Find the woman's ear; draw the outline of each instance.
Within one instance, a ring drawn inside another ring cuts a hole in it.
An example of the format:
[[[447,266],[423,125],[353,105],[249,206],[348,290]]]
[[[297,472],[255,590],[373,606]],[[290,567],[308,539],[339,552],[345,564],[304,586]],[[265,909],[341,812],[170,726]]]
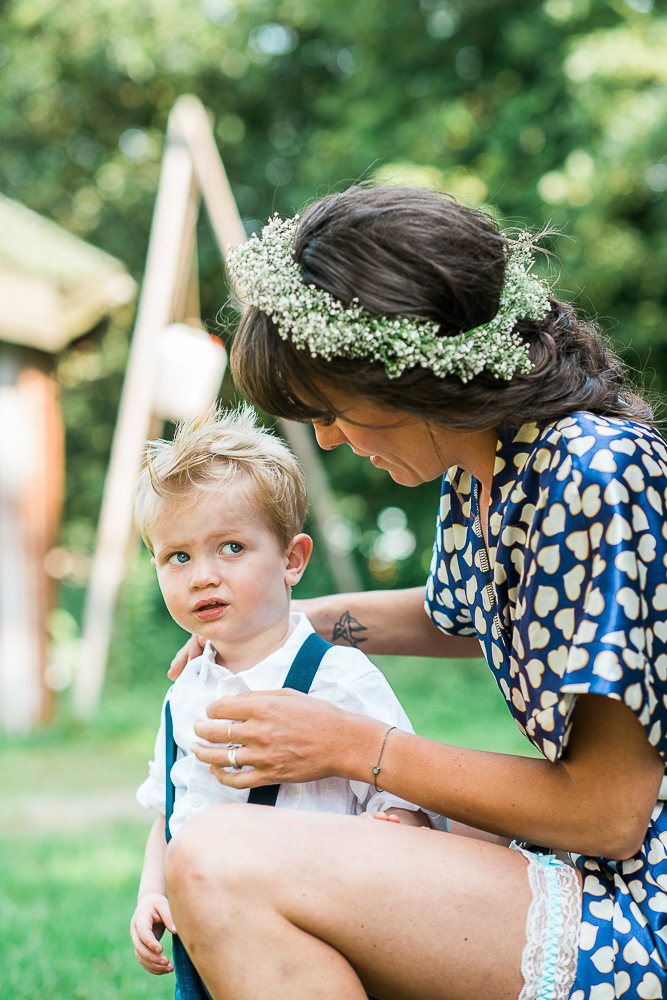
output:
[[[286,567],[285,578],[285,583],[290,586],[296,585],[302,577],[312,553],[313,545],[312,537],[304,533],[299,533],[293,537],[285,552]]]

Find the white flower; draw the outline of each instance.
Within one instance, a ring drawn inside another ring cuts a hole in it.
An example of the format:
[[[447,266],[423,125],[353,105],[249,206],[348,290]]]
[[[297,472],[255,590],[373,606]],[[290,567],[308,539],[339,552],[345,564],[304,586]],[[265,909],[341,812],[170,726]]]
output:
[[[488,323],[451,337],[439,335],[439,324],[422,318],[375,316],[367,313],[355,298],[347,307],[328,293],[302,281],[300,268],[291,254],[299,217],[283,220],[276,214],[262,231],[261,239],[254,235],[245,243],[229,251],[227,264],[231,275],[242,286],[248,302],[272,317],[283,339],[290,338],[296,347],[327,359],[335,357],[366,358],[384,363],[388,377],[395,378],[408,368],[420,366],[442,377],[454,373],[465,383],[484,369],[499,378],[510,380],[516,371],[528,372],[533,367],[528,357],[528,346],[513,329],[519,319],[540,320],[549,312],[548,287],[529,272],[532,265],[530,237],[525,233],[526,243],[509,251],[498,313]]]

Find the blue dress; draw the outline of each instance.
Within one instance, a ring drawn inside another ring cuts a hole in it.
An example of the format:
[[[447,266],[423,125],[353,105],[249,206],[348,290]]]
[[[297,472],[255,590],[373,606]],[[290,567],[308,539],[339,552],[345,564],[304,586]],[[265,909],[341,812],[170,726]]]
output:
[[[556,762],[566,750],[577,693],[591,693],[623,700],[639,719],[650,741],[664,758],[667,745],[667,452],[662,436],[647,426],[619,419],[578,412],[553,424],[501,430],[497,451],[489,512],[489,553],[482,538],[476,480],[456,466],[444,476],[433,559],[427,587],[426,610],[442,631],[451,635],[476,635],[519,729],[549,761]],[[583,909],[578,967],[571,1000],[613,1000],[617,997],[652,999],[667,995],[667,843],[667,779],[663,782],[643,846],[634,858],[622,861],[571,855],[584,877]]]

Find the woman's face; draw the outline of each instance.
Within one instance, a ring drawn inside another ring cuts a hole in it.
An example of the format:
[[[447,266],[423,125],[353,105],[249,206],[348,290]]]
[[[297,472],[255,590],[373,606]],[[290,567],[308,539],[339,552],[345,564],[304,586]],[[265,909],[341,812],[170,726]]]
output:
[[[490,446],[491,464],[496,442],[496,431],[454,431],[367,401],[331,390],[327,387],[326,394],[331,403],[342,415],[331,422],[313,422],[319,446],[328,450],[347,443],[355,453],[369,458],[375,467],[387,470],[393,479],[402,485],[413,486],[438,478],[453,465],[460,465],[483,479],[481,464],[486,470],[486,455]]]

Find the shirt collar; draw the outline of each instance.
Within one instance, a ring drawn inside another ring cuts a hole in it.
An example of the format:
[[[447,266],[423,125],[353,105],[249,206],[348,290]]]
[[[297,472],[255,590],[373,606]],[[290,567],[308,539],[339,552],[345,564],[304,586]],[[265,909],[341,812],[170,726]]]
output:
[[[216,673],[221,671],[221,679],[235,676],[241,679],[250,691],[275,690],[283,685],[290,667],[298,651],[305,640],[314,630],[306,615],[302,612],[291,612],[289,618],[294,628],[285,643],[267,657],[252,667],[235,675],[225,667],[216,663],[216,652],[210,641],[206,643],[201,659],[200,680],[205,683],[211,671],[212,667],[216,665]]]

